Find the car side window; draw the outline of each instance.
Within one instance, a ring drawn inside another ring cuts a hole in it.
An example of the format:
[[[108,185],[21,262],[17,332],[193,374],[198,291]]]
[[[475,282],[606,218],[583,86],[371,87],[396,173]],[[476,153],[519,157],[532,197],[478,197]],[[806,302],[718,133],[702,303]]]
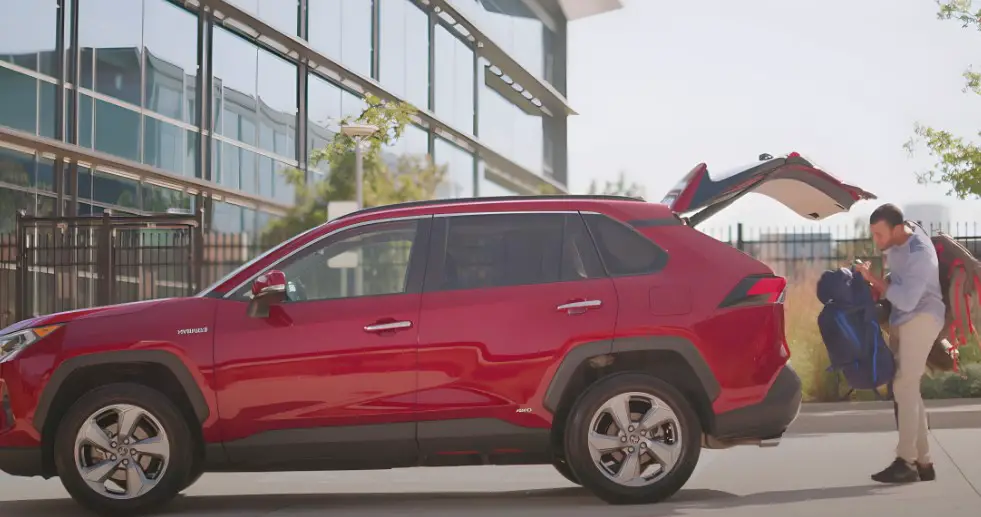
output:
[[[604,276],[601,265],[579,214],[528,214],[486,214],[446,217],[441,219],[440,226],[443,235],[437,241],[439,261],[433,264],[434,274],[427,278],[427,290],[459,290],[539,284]]]
[[[406,293],[410,259],[419,226],[417,221],[395,221],[375,224],[341,233],[309,248],[273,267],[283,272],[287,282],[286,303]]]
[[[668,258],[667,252],[632,228],[607,216],[598,214],[584,214],[583,216],[590,233],[595,242],[607,272],[612,276],[625,276],[647,274],[659,271],[666,265]]]

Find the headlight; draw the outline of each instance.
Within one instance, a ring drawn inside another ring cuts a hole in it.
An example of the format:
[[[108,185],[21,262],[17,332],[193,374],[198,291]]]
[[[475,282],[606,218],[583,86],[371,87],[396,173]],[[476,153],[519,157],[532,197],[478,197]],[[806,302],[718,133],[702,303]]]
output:
[[[51,325],[27,329],[6,335],[0,337],[0,363],[4,362],[13,358],[19,351],[49,335],[62,325]]]

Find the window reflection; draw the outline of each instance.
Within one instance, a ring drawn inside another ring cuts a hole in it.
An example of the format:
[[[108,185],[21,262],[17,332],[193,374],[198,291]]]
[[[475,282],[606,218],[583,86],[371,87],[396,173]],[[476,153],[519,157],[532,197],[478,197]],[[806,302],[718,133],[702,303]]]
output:
[[[313,151],[324,148],[332,139],[337,129],[342,114],[341,89],[319,77],[311,74],[308,79],[308,99],[307,103],[308,115],[308,161]],[[327,172],[329,168],[326,161],[314,164],[311,160],[310,167],[322,172]]]
[[[33,71],[39,71],[48,75],[55,75],[51,65],[54,60],[50,58],[56,47],[57,4],[53,2],[43,2],[31,0],[10,2],[4,2],[0,19],[0,60],[20,66]]]
[[[473,183],[473,170],[474,160],[473,156],[443,139],[437,138],[434,147],[436,165],[447,165],[447,171],[443,183],[437,188],[436,197],[441,198],[449,198],[472,197],[474,192]]]
[[[364,76],[370,76],[371,50],[371,0],[309,0],[308,8],[309,18],[308,38],[312,47],[337,60],[350,69]]]
[[[480,180],[479,191],[479,195],[482,197],[491,197],[510,196],[517,195],[517,193],[497,183],[490,178],[487,172],[487,168],[482,160],[478,163]]]
[[[551,82],[552,74],[548,66],[554,59],[554,46],[555,37],[551,30],[530,10],[524,2],[511,0],[449,0],[450,4],[470,19],[497,44],[533,75]]]
[[[542,117],[529,115],[482,82],[479,88],[479,132],[481,138],[487,145],[534,172],[541,173],[543,169],[544,143]],[[481,74],[486,73],[487,60],[481,59],[479,69]]]
[[[453,126],[469,133],[473,133],[473,52],[470,48],[440,25],[436,30],[436,43],[435,54],[436,58],[435,103],[435,113]]]
[[[297,28],[298,0],[225,0],[246,11],[275,28],[289,35],[297,35]]]
[[[141,106],[141,74],[140,70],[142,39],[143,2],[121,2],[114,0],[87,0],[79,6],[79,43],[81,47],[93,49],[95,62],[93,89],[98,92],[136,106]]]
[[[145,80],[145,107],[152,111],[179,121],[190,123],[195,122],[192,97],[195,86],[197,63],[196,51],[197,31],[196,16],[164,0],[147,0],[144,5],[144,15],[142,40],[144,48]]]
[[[386,0],[380,4],[380,81],[383,86],[419,108],[428,109],[428,15],[408,0]]]

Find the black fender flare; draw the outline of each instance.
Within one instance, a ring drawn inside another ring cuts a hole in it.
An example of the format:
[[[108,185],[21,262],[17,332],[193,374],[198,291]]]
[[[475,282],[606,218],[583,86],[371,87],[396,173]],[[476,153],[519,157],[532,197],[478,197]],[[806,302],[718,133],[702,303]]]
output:
[[[556,413],[567,386],[571,382],[574,372],[585,362],[595,357],[607,355],[615,356],[619,353],[641,351],[664,351],[676,353],[693,369],[711,403],[719,396],[721,388],[714,374],[697,348],[691,341],[683,337],[674,335],[651,335],[619,338],[590,342],[574,347],[565,355],[555,373],[546,391],[543,401],[543,407],[552,413]]]
[[[197,419],[202,423],[210,416],[210,409],[200,387],[184,363],[173,353],[162,350],[125,350],[88,354],[74,357],[65,361],[57,367],[46,384],[39,399],[33,419],[34,427],[39,431],[43,429],[53,402],[65,381],[76,371],[82,368],[99,365],[116,364],[151,363],[160,365],[168,369],[180,384],[189,400]]]

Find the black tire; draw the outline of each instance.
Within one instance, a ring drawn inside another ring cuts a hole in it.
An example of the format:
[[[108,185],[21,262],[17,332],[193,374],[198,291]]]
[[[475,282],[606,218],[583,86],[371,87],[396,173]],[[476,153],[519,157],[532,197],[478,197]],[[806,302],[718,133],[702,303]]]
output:
[[[553,459],[553,465],[557,472],[570,482],[577,485],[581,485],[578,479],[572,471],[568,463],[564,459],[558,458]]]
[[[62,419],[57,430],[54,446],[55,467],[64,487],[79,504],[96,513],[109,516],[134,515],[150,510],[156,510],[175,497],[189,479],[194,465],[193,453],[195,446],[188,424],[179,409],[164,394],[143,385],[132,383],[116,383],[97,388],[85,394],[72,405]],[[166,433],[170,446],[169,461],[158,482],[144,494],[130,499],[113,499],[97,492],[86,483],[79,472],[76,463],[75,441],[78,431],[90,416],[103,409],[116,404],[127,404],[139,407],[154,417]]]
[[[690,402],[676,389],[664,381],[653,376],[640,373],[620,373],[604,378],[591,385],[578,399],[569,415],[564,438],[565,457],[572,471],[582,486],[588,489],[601,499],[611,504],[646,504],[659,502],[670,497],[680,490],[692,475],[700,455],[702,432],[700,421]],[[629,487],[618,483],[608,478],[594,463],[590,453],[587,439],[592,418],[608,400],[618,395],[631,392],[637,392],[655,396],[668,405],[677,415],[679,432],[682,442],[678,459],[673,468],[662,478],[647,486]]]

